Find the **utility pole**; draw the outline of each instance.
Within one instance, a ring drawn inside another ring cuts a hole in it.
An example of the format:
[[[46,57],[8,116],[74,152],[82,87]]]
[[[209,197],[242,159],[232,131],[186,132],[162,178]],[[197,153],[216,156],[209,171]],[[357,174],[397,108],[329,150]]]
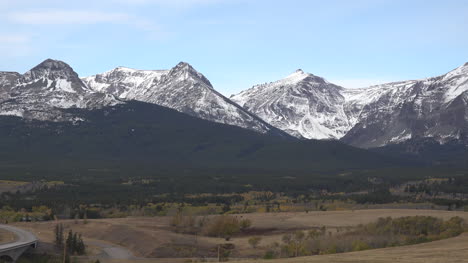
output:
[[[66,263],[66,259],[67,247],[67,242],[64,242],[64,246],[63,257],[63,263]]]

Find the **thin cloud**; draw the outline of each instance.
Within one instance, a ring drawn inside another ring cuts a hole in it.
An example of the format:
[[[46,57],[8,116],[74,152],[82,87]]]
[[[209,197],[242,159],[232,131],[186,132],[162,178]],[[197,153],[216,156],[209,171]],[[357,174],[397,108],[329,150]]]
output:
[[[161,36],[165,34],[157,24],[150,20],[137,16],[131,15],[126,13],[108,12],[85,10],[73,10],[51,9],[39,10],[15,12],[7,14],[7,18],[10,23],[36,26],[43,25],[54,25],[58,26],[63,25],[81,25],[104,24],[109,24],[128,25],[148,33],[151,38],[157,39],[159,34]]]
[[[131,5],[153,4],[166,6],[179,7],[188,7],[196,5],[202,5],[219,3],[224,2],[228,2],[228,0],[111,0],[112,2],[116,2]]]
[[[82,11],[60,10],[39,10],[33,11],[14,12],[7,15],[7,18],[14,23],[34,25],[67,24],[84,24],[107,23],[122,23],[130,20],[130,16],[123,13],[111,13],[95,11]]]
[[[30,35],[24,34],[0,34],[0,55],[6,58],[27,56],[31,54],[33,48],[31,45],[32,40]]]
[[[3,34],[5,35],[0,35],[0,45],[4,45],[23,44],[28,43],[30,40],[30,36],[26,35],[15,34],[7,35]]]

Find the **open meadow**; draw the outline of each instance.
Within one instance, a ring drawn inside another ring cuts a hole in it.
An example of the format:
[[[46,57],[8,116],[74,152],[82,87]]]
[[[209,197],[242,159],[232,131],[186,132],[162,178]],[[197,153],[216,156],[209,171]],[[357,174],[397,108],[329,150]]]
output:
[[[227,242],[224,238],[178,233],[171,226],[172,217],[167,216],[159,217],[135,217],[108,219],[80,220],[60,220],[65,228],[65,234],[70,229],[81,234],[87,246],[88,255],[80,259],[85,260],[99,259],[103,262],[184,262],[188,259],[199,259],[205,256],[208,260],[216,258],[216,249],[218,244],[222,244]],[[332,236],[345,229],[349,229],[361,224],[367,224],[373,222],[382,217],[430,216],[447,220],[456,216],[468,220],[468,213],[456,211],[424,210],[405,209],[369,209],[369,210],[314,212],[257,213],[233,215],[239,218],[248,219],[252,222],[249,230],[233,236],[228,243],[233,244],[234,248],[229,256],[230,260],[239,260],[246,259],[242,262],[257,262],[258,258],[262,258],[264,254],[272,244],[281,242],[284,236],[299,231],[307,231],[313,229],[326,229],[326,234]],[[272,262],[396,262],[438,262],[449,254],[452,258],[461,260],[468,257],[468,235],[463,234],[458,237],[416,245],[378,249],[348,253],[341,253],[330,255],[320,255],[287,259],[282,258]],[[46,222],[31,222],[15,223],[16,226],[32,231],[40,238],[41,242],[38,252],[53,250],[54,227],[58,222],[48,221]],[[259,243],[254,249],[248,240],[254,236],[262,237]],[[257,258],[252,261],[247,258]]]

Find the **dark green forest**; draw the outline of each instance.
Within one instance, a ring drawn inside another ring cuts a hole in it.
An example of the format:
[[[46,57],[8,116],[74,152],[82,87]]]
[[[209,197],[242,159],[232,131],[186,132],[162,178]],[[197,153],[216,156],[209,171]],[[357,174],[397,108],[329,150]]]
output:
[[[96,203],[112,205],[144,204],[150,202],[230,203],[235,201],[222,199],[210,200],[187,200],[186,194],[211,193],[218,194],[254,191],[270,191],[295,196],[323,191],[330,192],[353,192],[365,190],[373,191],[378,181],[378,188],[384,189],[408,181],[434,177],[450,177],[465,178],[467,169],[461,161],[455,165],[427,163],[404,155],[390,154],[381,150],[374,152],[349,146],[337,141],[300,140],[275,130],[268,134],[261,134],[237,127],[215,123],[192,117],[164,107],[137,101],[93,111],[77,110],[67,110],[84,120],[75,122],[53,122],[27,121],[14,117],[0,117],[0,179],[20,181],[64,181],[64,186],[19,193],[3,193],[0,205],[9,205],[18,208],[45,205],[52,207],[63,205],[75,206]]]

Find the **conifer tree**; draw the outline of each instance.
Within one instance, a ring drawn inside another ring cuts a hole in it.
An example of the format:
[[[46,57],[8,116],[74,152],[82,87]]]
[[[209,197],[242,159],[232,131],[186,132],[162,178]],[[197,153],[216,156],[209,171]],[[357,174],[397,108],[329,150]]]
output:
[[[67,250],[71,253],[75,252],[74,251],[73,240],[73,233],[71,229],[68,234],[68,236],[66,242]]]
[[[63,229],[63,225],[60,223],[61,224],[56,224],[54,231],[55,237],[55,244],[57,248],[62,248],[64,243]]]

